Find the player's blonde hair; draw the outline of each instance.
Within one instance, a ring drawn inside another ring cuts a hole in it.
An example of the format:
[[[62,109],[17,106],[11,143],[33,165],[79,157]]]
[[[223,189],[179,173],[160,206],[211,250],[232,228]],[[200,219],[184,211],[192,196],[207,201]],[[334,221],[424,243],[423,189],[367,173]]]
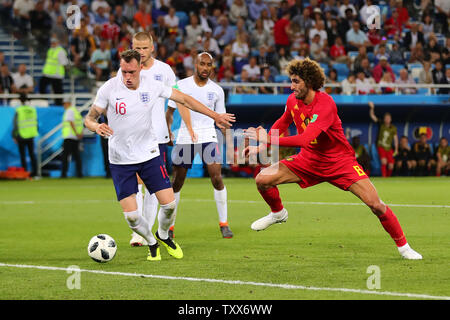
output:
[[[286,68],[287,73],[291,76],[296,75],[304,81],[307,87],[311,88],[315,91],[318,91],[324,85],[326,77],[323,70],[317,62],[308,58],[303,59],[295,59],[291,61]]]
[[[153,39],[150,33],[148,32],[138,32],[133,36],[133,40],[134,39],[138,41],[146,41],[146,40],[150,41],[150,44],[153,45]]]

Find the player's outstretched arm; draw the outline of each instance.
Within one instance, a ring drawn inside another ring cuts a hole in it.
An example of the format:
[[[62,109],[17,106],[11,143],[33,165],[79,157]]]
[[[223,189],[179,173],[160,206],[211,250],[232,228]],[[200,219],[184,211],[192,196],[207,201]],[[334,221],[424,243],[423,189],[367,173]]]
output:
[[[111,128],[105,123],[98,123],[98,120],[101,114],[104,113],[104,109],[98,107],[94,105],[93,104],[85,118],[84,123],[87,128],[91,131],[96,133],[102,136],[109,136],[113,134],[113,132]]]
[[[375,110],[374,112],[375,107],[374,103],[370,101],[368,104],[369,106],[369,115],[372,120],[372,121],[377,122],[378,122],[378,119],[376,115],[375,114]]]
[[[226,128],[230,128],[233,122],[235,122],[235,118],[234,114],[224,113],[220,114],[210,109],[206,106],[194,98],[176,89],[173,89],[170,99],[192,110],[203,114],[215,120],[217,126],[221,129]]]

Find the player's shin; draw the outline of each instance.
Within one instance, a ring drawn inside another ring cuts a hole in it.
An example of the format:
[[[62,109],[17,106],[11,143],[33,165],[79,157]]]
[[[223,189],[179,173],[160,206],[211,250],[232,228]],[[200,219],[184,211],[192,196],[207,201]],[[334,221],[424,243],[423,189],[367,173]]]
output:
[[[125,212],[124,211],[124,215],[127,222],[130,228],[135,232],[141,236],[147,241],[149,245],[152,245],[156,243],[156,240],[153,235],[149,229],[149,227],[148,223],[144,217],[136,210],[137,211]]]
[[[216,204],[217,209],[220,223],[223,224],[227,223],[227,190],[225,186],[222,190],[218,190],[214,189],[214,197]]]
[[[175,202],[175,208],[172,217],[172,222],[170,227],[173,230],[176,218],[178,206],[180,201],[180,192],[174,192]]]
[[[158,201],[155,194],[151,194],[147,190],[144,196],[144,202],[143,215],[146,220],[147,220],[149,227],[150,233],[152,229],[155,222],[158,211]]]
[[[397,218],[390,208],[386,205],[386,212],[382,215],[378,217],[384,229],[388,232],[391,237],[395,242],[397,246],[397,247],[401,247],[405,245],[407,243],[406,238],[403,232],[399,222]]]
[[[160,209],[158,215],[158,219],[159,225],[158,230],[158,234],[161,239],[166,239],[169,237],[168,232],[169,229],[172,224],[172,220],[174,211],[176,206],[176,202],[174,199],[173,201],[169,203],[164,205],[160,205]]]
[[[280,196],[279,191],[277,187],[272,187],[268,189],[262,189],[258,188],[258,190],[261,195],[266,202],[270,207],[272,212],[277,213],[275,212],[279,212],[284,209],[283,208],[282,202]]]

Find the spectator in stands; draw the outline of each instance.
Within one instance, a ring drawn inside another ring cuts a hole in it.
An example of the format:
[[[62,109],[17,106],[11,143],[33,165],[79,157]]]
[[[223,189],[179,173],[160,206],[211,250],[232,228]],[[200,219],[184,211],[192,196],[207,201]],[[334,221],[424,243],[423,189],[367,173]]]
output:
[[[339,8],[339,13],[340,17],[345,19],[346,17],[346,10],[350,9],[352,10],[352,14],[353,16],[357,16],[357,12],[356,9],[353,4],[351,4],[349,0],[343,0],[341,5]]]
[[[447,0],[435,0],[434,3],[436,11],[435,17],[436,21],[440,26],[440,32],[443,34],[448,35],[449,33],[449,29],[448,20],[450,17],[450,2]]]
[[[427,136],[425,133],[421,133],[419,137],[419,141],[413,144],[413,149],[414,157],[417,164],[416,169],[416,175],[421,176],[425,176],[429,175],[429,171],[433,163],[431,162],[432,158],[431,148],[427,141]]]
[[[367,35],[361,30],[360,29],[360,25],[358,21],[354,21],[351,29],[347,31],[346,35],[347,47],[347,51],[357,51],[361,46],[365,46],[367,48],[371,46],[371,45],[368,40]]]
[[[358,93],[358,94],[362,95],[369,94],[374,94],[377,92],[376,91],[374,86],[375,82],[372,77],[366,77],[364,73],[365,72],[359,71],[361,72],[357,72],[356,83],[356,89]]]
[[[388,19],[387,19],[383,25],[384,29],[384,33],[390,38],[393,38],[395,35],[400,36],[402,31],[402,25],[400,20],[399,19],[399,15],[397,10],[392,11],[392,16]]]
[[[134,17],[138,10],[137,8],[134,0],[128,0],[124,3],[123,10],[123,14],[127,21],[130,23],[133,21]]]
[[[94,74],[96,81],[106,81],[110,76],[112,59],[111,52],[108,48],[108,40],[102,39],[100,42],[100,47],[93,52],[89,62],[90,67],[90,71]]]
[[[8,65],[9,68],[9,65],[6,61],[6,59],[4,53],[5,52],[0,51],[0,66],[4,64]]]
[[[415,23],[411,23],[411,27],[410,32],[406,33],[404,38],[403,39],[403,45],[406,51],[410,51],[411,50],[415,47],[417,43],[421,43],[423,47],[424,44],[425,46],[425,41],[423,33],[419,31],[419,27],[418,23],[414,22]]]
[[[36,4],[34,9],[29,12],[30,19],[31,33],[37,41],[37,43],[45,49],[47,49],[49,45],[50,32],[52,25],[52,20],[50,16],[44,9],[44,2],[39,0]]]
[[[148,6],[145,2],[139,2],[139,8],[135,15],[134,15],[133,19],[138,22],[141,28],[146,31],[149,31],[149,29],[152,25],[151,8],[152,7]],[[168,23],[169,18],[166,19],[167,15],[165,18],[165,25],[169,28],[177,28],[178,26],[178,22],[176,23],[171,21],[171,24]],[[179,18],[175,16],[176,20],[177,19]],[[176,26],[172,26],[172,24],[174,25]],[[174,10],[176,9],[171,8]],[[169,12],[170,14],[170,9]]]
[[[26,64],[23,63],[18,66],[18,72],[13,74],[12,76],[14,84],[16,88],[16,93],[25,94],[33,93],[34,89],[34,81],[31,75],[27,74],[26,69],[27,69]]]
[[[232,62],[232,58],[231,57],[228,57],[224,58],[222,63],[220,67],[219,68],[217,76],[219,83],[225,76],[226,71],[229,71],[229,74],[233,77],[235,73],[234,71],[234,67]]]
[[[178,30],[179,25],[180,21],[178,16],[176,14],[176,10],[174,7],[170,7],[167,15],[164,16],[164,19],[166,27]]]
[[[199,24],[198,16],[194,14],[190,14],[190,24],[188,24],[185,28],[185,33],[184,42],[187,48],[191,48],[195,47],[199,49],[200,49],[202,43],[201,42],[202,37],[203,33],[203,29]]]
[[[252,49],[254,50],[259,48],[260,46],[269,44],[274,41],[270,33],[265,29],[264,28],[262,19],[257,19],[255,22],[255,27],[250,36],[250,40],[251,48]]]
[[[80,29],[74,32],[73,35],[72,40],[70,44],[70,59],[75,67],[84,72],[88,71],[88,63],[90,59],[92,50],[93,50],[92,46],[92,42],[88,38],[88,34]]]
[[[280,19],[276,21],[273,28],[274,42],[277,49],[281,48],[279,47],[284,47],[285,49],[290,50],[290,15],[289,11],[286,11]]]
[[[407,69],[404,68],[400,70],[399,74],[399,78],[396,79],[396,83],[399,84],[409,84],[413,85],[410,87],[406,87],[398,88],[398,91],[402,94],[414,94],[418,91],[417,90],[414,86],[416,84],[414,80],[410,76]]]
[[[347,38],[346,36],[347,32],[351,29],[354,22],[357,21],[356,17],[353,13],[352,9],[348,8],[345,12],[345,18],[341,18],[338,22],[338,27],[339,33],[345,44],[347,44]]]
[[[103,7],[105,11],[105,13],[107,13],[109,14],[111,10],[111,8],[109,4],[106,0],[93,0],[91,3],[91,11],[96,13],[99,7]]]
[[[379,63],[374,67],[372,71],[372,75],[375,81],[378,83],[385,72],[389,72],[391,75],[392,80],[395,81],[395,77],[394,73],[385,56],[381,56],[380,59]]]
[[[329,74],[326,80],[326,83],[329,84],[338,85],[339,83],[337,76],[337,72],[335,69],[331,68],[329,71]],[[334,86],[336,87],[326,87],[325,90],[328,94],[339,94],[342,92],[342,88],[338,86]]]
[[[50,41],[51,45],[47,52],[46,59],[42,72],[42,76],[40,80],[39,87],[39,92],[44,95],[47,91],[49,83],[52,87],[54,94],[61,94],[64,92],[63,87],[63,82],[65,75],[65,68],[69,63],[66,50],[60,45],[58,39],[52,37]],[[61,98],[55,99],[55,104],[61,106],[63,101]]]
[[[202,51],[206,51],[213,55],[213,56],[217,62],[220,59],[221,51],[218,44],[216,39],[212,37],[212,33],[211,29],[207,29],[205,30],[204,31],[204,35],[202,39]]]
[[[347,54],[341,37],[337,36],[335,43],[331,46],[330,51],[329,53],[334,62],[347,64],[349,68],[350,71],[351,67],[351,59]]]
[[[321,39],[320,43],[322,47],[328,43],[328,35],[325,29],[325,24],[323,20],[318,20],[315,26],[316,27],[311,28],[309,32],[309,40],[311,41],[315,34],[320,34]]]
[[[417,43],[416,45],[411,52],[411,54],[407,62],[410,63],[422,63],[422,61],[431,59],[431,55],[429,55],[429,57],[426,56],[422,45],[421,43]]]
[[[326,28],[327,32],[327,38],[329,47],[335,44],[336,44],[336,40],[339,36],[343,45],[344,43],[339,30],[338,20],[334,17],[331,17],[330,20],[326,20],[327,22]]]
[[[199,16],[199,22],[203,29],[205,30],[209,28],[209,29],[214,30],[216,26],[214,21],[213,23],[212,21],[208,15],[206,7],[201,7],[203,8],[200,8],[198,16]]]
[[[262,73],[261,82],[266,83],[273,83],[275,82],[273,77],[271,74],[270,68],[269,67],[265,67],[262,69]],[[259,90],[260,93],[265,94],[273,94],[274,92],[274,87],[260,87]]]
[[[248,62],[249,55],[250,51],[249,46],[248,48],[247,35],[244,33],[238,33],[236,37],[236,41],[233,42],[231,49],[236,66],[238,64],[242,65]]]
[[[99,6],[95,12],[94,13],[94,24],[102,26],[103,24],[108,22],[108,18],[109,16],[104,6]]]
[[[383,94],[390,94],[395,93],[395,89],[391,85],[395,83],[394,82],[392,78],[391,73],[387,72],[384,72],[382,77],[379,83],[382,95]]]
[[[397,130],[396,126],[392,124],[392,117],[390,113],[386,112],[383,117],[383,122],[381,123],[378,118],[375,114],[375,106],[373,102],[369,102],[369,113],[370,117],[374,122],[378,124],[379,128],[376,144],[381,164],[381,172],[383,177],[390,177],[394,168],[394,155],[398,154],[398,141]]]
[[[22,92],[20,95],[20,99],[21,105],[16,110],[13,122],[13,128],[12,135],[14,142],[18,145],[21,163],[21,165],[27,172],[26,149],[28,149],[28,154],[30,158],[31,166],[31,171],[30,176],[34,178],[37,174],[37,163],[34,148],[34,139],[38,134],[38,121],[36,109],[26,104],[28,101],[26,94]]]
[[[213,34],[214,38],[218,41],[219,46],[221,49],[232,42],[235,38],[235,33],[233,29],[229,24],[229,21],[226,15],[222,15],[219,20],[219,25],[214,29]]]
[[[424,36],[424,40],[427,41],[428,41],[429,35],[432,33],[434,33],[434,24],[431,15],[428,13],[423,15],[422,20],[421,28],[419,27]]]
[[[13,6],[13,10],[15,23],[17,28],[17,36],[27,36],[30,29],[30,12],[34,9],[35,5],[34,0],[15,0]]]
[[[271,17],[268,9],[266,9],[261,12],[261,16],[260,17],[263,22],[264,27],[272,36],[273,34],[273,30],[275,23],[275,22]]]
[[[327,64],[331,61],[329,57],[326,53],[326,48],[323,47],[320,43],[320,38],[321,38],[320,34],[316,33],[314,36],[310,45],[310,55],[312,59],[318,62]]]
[[[115,17],[112,13],[110,16],[109,14],[108,22],[103,24],[102,26],[102,30],[101,34],[102,38],[108,40],[112,48],[116,48],[118,46],[119,42],[120,27],[116,24],[115,19]]]
[[[405,135],[400,138],[398,154],[395,157],[395,175],[402,176],[410,176],[415,169],[416,164],[413,153],[409,145],[408,139]]]
[[[422,66],[423,68],[420,70],[419,75],[419,84],[432,84],[433,82],[433,77],[431,67],[431,62],[429,61],[423,61]]]
[[[398,43],[394,43],[393,45],[392,43],[392,48],[388,51],[389,57],[388,61],[389,61],[390,64],[403,64],[404,62],[403,53],[400,48]]]
[[[165,39],[164,39],[162,43],[166,48],[169,56],[176,50],[178,44],[177,39],[178,33],[177,35],[177,30],[173,29],[174,28],[169,28],[169,36]]]
[[[356,94],[356,78],[354,74],[352,73],[348,75],[348,77],[341,82],[342,88],[342,93],[346,95],[351,95]]]
[[[385,56],[388,60],[388,61],[390,60],[390,56],[386,49],[386,45],[384,44],[382,44],[378,46],[378,48],[375,53],[375,59],[374,63],[378,63],[381,57],[381,56]]]
[[[284,48],[284,47],[280,47],[282,48],[279,48],[277,52],[278,52],[276,62],[277,60],[277,68],[280,73],[284,75],[288,75],[286,68],[289,63],[292,59],[292,57],[289,52],[289,51]]]
[[[448,141],[446,137],[441,137],[439,141],[439,144],[436,153],[436,176],[447,175],[450,173],[450,146],[448,145]]]
[[[2,93],[8,94],[9,93],[14,93],[17,91],[13,78],[10,73],[9,68],[7,64],[2,64],[0,67],[0,86],[2,89]]]
[[[53,36],[57,38],[60,43],[63,47],[68,47],[69,43],[68,42],[69,38],[68,33],[69,35],[68,30],[66,26],[65,21],[62,15],[61,15],[56,18],[56,21],[52,24],[50,32]]]
[[[307,41],[306,40],[304,31],[303,31],[297,23],[291,21],[290,26],[290,43],[291,43],[290,47],[291,51],[296,51],[298,52],[304,45],[308,45]]]
[[[248,9],[245,0],[234,0],[230,8],[229,14],[229,18],[231,23],[236,24],[236,23],[239,17],[240,18],[247,19],[248,15]]]
[[[311,13],[310,8],[306,7],[305,7],[302,12],[301,14],[298,14],[292,18],[292,21],[300,26],[301,30],[305,32],[310,29],[314,26],[314,21],[311,17]]]
[[[255,88],[254,87],[244,86],[237,86],[236,89],[236,93],[241,94],[256,94],[257,92]],[[249,77],[248,71],[244,69],[242,69],[240,75],[240,80],[236,82],[240,82],[245,83],[251,82],[251,81]]]
[[[166,46],[164,44],[160,44],[157,49],[156,59],[165,62],[168,58],[169,57],[168,52]]]
[[[118,26],[122,26],[123,23],[128,23],[128,21],[124,15],[123,12],[123,6],[121,5],[116,5],[114,8],[114,13],[113,15],[115,19],[114,21]]]
[[[261,69],[259,65],[257,64],[257,60],[256,56],[251,56],[248,64],[243,65],[242,69],[247,71],[248,73],[249,80],[252,82],[256,82],[260,80],[261,74]]]
[[[269,11],[269,9],[265,2],[262,0],[252,0],[249,5],[248,12],[249,10],[249,17],[254,21],[260,18],[261,14],[262,11],[265,10]]]
[[[435,67],[432,71],[433,83],[436,84],[449,84],[446,74],[445,67],[440,59],[435,63]],[[446,88],[442,88],[438,89],[437,94],[446,94],[448,93],[448,89]]]

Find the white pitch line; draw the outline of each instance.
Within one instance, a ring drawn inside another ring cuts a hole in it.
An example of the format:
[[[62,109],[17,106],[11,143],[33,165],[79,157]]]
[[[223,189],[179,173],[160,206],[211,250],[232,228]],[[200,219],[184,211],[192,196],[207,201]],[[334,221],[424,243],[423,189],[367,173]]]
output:
[[[80,204],[111,203],[115,203],[115,200],[96,200],[90,199],[82,200],[76,199],[72,200],[45,200],[13,201],[15,200],[7,201],[9,200],[0,201],[0,205],[25,205],[48,204]],[[284,204],[297,205],[314,205],[337,206],[365,206],[365,204],[361,202],[357,203],[349,202],[319,202],[297,201],[283,201]],[[450,205],[442,204],[433,205],[421,204],[389,204],[390,207],[398,207],[421,208],[450,208]],[[259,201],[253,200],[235,200],[229,199],[228,203],[260,204],[265,203],[261,200]],[[188,199],[185,198],[180,200],[183,202],[215,202],[215,199]]]
[[[450,300],[450,296],[437,296],[425,294],[405,293],[382,291],[363,290],[359,289],[341,288],[319,287],[298,285],[284,284],[268,283],[247,281],[215,279],[203,278],[183,277],[160,275],[143,274],[120,272],[111,272],[99,270],[78,269],[57,267],[45,266],[25,265],[0,263],[0,267],[20,268],[27,269],[33,269],[55,271],[76,271],[96,274],[120,276],[131,277],[148,278],[168,280],[177,280],[195,282],[218,283],[222,284],[239,285],[256,286],[296,290],[319,291],[326,291],[361,294],[400,297],[424,299]]]

